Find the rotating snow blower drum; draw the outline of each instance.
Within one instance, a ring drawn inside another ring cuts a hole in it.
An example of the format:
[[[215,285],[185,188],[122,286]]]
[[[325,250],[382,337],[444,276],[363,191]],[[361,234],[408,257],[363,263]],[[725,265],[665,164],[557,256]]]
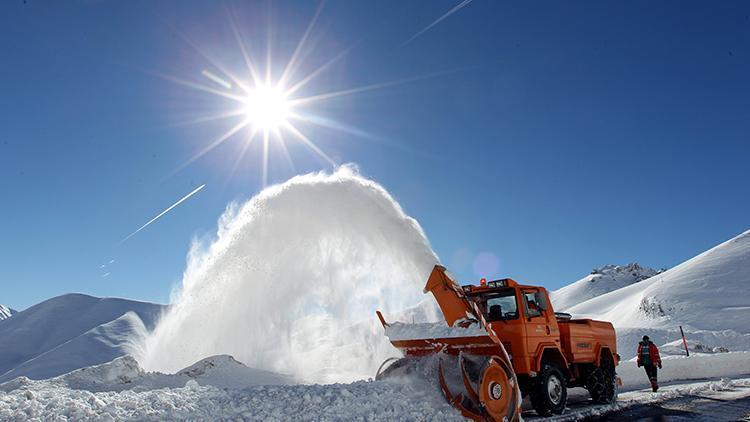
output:
[[[520,420],[520,393],[517,380],[510,364],[498,356],[492,356],[488,358],[481,356],[474,356],[468,357],[463,353],[459,353],[458,364],[462,386],[454,387],[454,391],[461,391],[455,394],[451,391],[450,382],[440,360],[439,375],[440,387],[446,399],[466,417],[476,421],[513,421]]]
[[[516,378],[511,366],[498,357],[493,355],[488,362],[488,365],[482,376],[479,394],[480,401],[486,413],[495,420],[516,420],[520,414],[520,404],[518,387]]]

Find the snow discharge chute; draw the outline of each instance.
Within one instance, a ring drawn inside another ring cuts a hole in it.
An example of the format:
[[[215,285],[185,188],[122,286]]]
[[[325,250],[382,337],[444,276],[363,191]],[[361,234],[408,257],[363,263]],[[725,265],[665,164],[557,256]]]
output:
[[[331,174],[319,173],[297,176],[282,184],[270,187],[241,205],[230,206],[220,220],[216,238],[208,245],[198,244],[192,248],[180,291],[173,305],[146,340],[139,361],[147,370],[175,371],[210,355],[229,354],[249,366],[289,374],[304,382],[343,382],[372,377],[383,359],[399,354],[382,335],[382,329],[373,315],[376,309],[385,309],[392,313],[417,305],[425,299],[421,293],[422,282],[437,260],[417,222],[408,216],[381,186],[360,176],[353,166],[343,166]],[[425,320],[437,321],[440,314],[430,301],[415,311]]]

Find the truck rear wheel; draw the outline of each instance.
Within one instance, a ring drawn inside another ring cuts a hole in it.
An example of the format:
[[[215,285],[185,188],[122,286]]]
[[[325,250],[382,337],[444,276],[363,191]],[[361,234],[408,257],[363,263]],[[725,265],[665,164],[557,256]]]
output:
[[[562,414],[566,406],[567,398],[567,391],[565,378],[561,370],[552,365],[546,365],[536,379],[536,382],[530,392],[530,397],[533,408],[539,416],[549,416],[553,414]]]
[[[616,399],[616,376],[613,363],[607,358],[602,356],[601,365],[593,370],[588,377],[586,383],[586,387],[590,394],[592,399],[595,403],[604,404],[614,403]]]

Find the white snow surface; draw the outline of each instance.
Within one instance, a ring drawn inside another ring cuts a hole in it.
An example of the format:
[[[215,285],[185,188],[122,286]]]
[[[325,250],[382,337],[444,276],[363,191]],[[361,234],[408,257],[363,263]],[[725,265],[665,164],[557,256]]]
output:
[[[0,385],[0,420],[56,420],[64,417],[70,420],[294,420],[463,420],[458,412],[444,400],[437,386],[435,370],[420,369],[417,377],[376,381],[359,381],[347,384],[309,385],[282,385],[289,380],[285,376],[248,368],[228,356],[213,356],[173,375],[145,372],[132,357],[125,356],[106,364],[78,370],[52,379],[35,381],[22,377]],[[660,374],[660,383],[665,384],[675,380],[702,380],[664,387],[657,395],[637,390],[647,385],[645,373],[632,362],[623,362],[617,370],[625,383],[617,406],[621,408],[640,403],[704,392],[720,392],[734,386],[750,386],[750,381],[740,374],[750,372],[750,357],[748,353],[720,353],[711,355],[666,358]],[[595,414],[611,408],[593,407],[566,412],[562,419]],[[237,384],[228,385],[226,381],[235,371]],[[721,382],[701,379],[721,377]]]
[[[156,304],[113,298],[98,298],[81,294],[67,294],[44,301],[0,322],[0,383],[21,375],[36,379],[47,378],[63,374],[75,369],[103,363],[128,353],[134,353],[148,329],[153,329],[156,319],[165,307]]]
[[[592,270],[591,273],[579,280],[550,293],[550,299],[556,311],[565,312],[571,307],[590,299],[647,279],[661,272],[635,263],[625,265],[608,265]]]
[[[575,315],[612,321],[616,328],[640,327],[651,328],[675,328],[680,325],[692,330],[707,330],[714,331],[731,330],[744,334],[750,333],[750,295],[747,291],[750,278],[750,230],[675,267],[648,279],[583,302],[570,308],[569,312]]]
[[[0,321],[8,318],[14,314],[16,313],[16,311],[2,304],[0,304]]]
[[[133,390],[134,391],[145,391],[163,388],[176,388],[185,386],[192,379],[200,385],[208,385],[220,388],[242,389],[260,385],[284,385],[293,384],[294,380],[289,376],[262,370],[250,368],[228,355],[219,355],[206,358],[174,374],[167,374],[156,372],[148,372],[142,369],[136,360],[128,354],[106,363],[76,370],[63,375],[45,380],[48,384],[71,389],[96,392]],[[20,377],[0,385],[0,391],[12,391],[30,385],[40,385],[26,377]]]
[[[663,367],[658,374],[659,382],[665,382],[685,380],[695,380],[709,378],[734,377],[745,375],[750,375],[750,352],[736,352],[709,354],[693,354],[689,357],[681,356],[662,356]],[[617,366],[617,372],[621,379],[624,391],[647,387],[649,383],[643,368],[638,368],[635,359],[623,361]]]
[[[359,381],[349,384],[309,385],[271,385],[287,382],[288,377],[248,368],[228,356],[217,356],[206,359],[173,375],[145,372],[132,357],[126,356],[109,363],[76,371],[49,380],[37,381],[22,378],[0,385],[0,420],[58,420],[63,417],[69,420],[274,420],[464,420],[442,397],[436,387],[426,388],[419,380],[399,382]],[[226,381],[233,378],[240,383],[227,386]]]
[[[611,321],[617,330],[618,351],[625,360],[635,356],[637,344],[643,335],[647,335],[659,346],[681,339],[679,326],[683,326],[687,338],[712,349],[723,348],[733,351],[750,351],[750,295],[747,290],[750,279],[750,230],[674,267],[647,279],[583,301],[567,309],[573,316]]]
[[[472,337],[487,336],[487,331],[477,324],[473,324],[466,328],[458,327],[460,326],[448,327],[445,322],[427,323],[413,323],[391,322],[385,329],[385,335],[391,340],[427,339],[442,338]]]

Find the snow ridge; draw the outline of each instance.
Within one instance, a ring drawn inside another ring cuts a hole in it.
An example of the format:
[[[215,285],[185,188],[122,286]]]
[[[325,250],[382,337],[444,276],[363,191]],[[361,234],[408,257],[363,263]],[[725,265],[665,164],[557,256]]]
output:
[[[611,321],[617,330],[618,338],[618,352],[626,359],[634,355],[638,339],[646,333],[660,345],[679,339],[679,327],[683,326],[688,339],[698,341],[710,348],[724,348],[731,351],[750,350],[750,326],[746,325],[750,318],[750,297],[747,293],[747,283],[750,278],[750,230],[741,234],[666,271],[634,284],[592,298],[566,309],[576,317],[584,317]]]
[[[0,304],[0,320],[4,320],[11,317],[13,314],[17,313],[16,311],[4,305]]]
[[[659,270],[641,266],[637,263],[631,263],[626,265],[606,265],[602,267],[593,269],[590,274],[579,280],[551,293],[551,300],[556,311],[565,311],[571,307],[590,299],[639,282],[666,271],[666,267]]]

